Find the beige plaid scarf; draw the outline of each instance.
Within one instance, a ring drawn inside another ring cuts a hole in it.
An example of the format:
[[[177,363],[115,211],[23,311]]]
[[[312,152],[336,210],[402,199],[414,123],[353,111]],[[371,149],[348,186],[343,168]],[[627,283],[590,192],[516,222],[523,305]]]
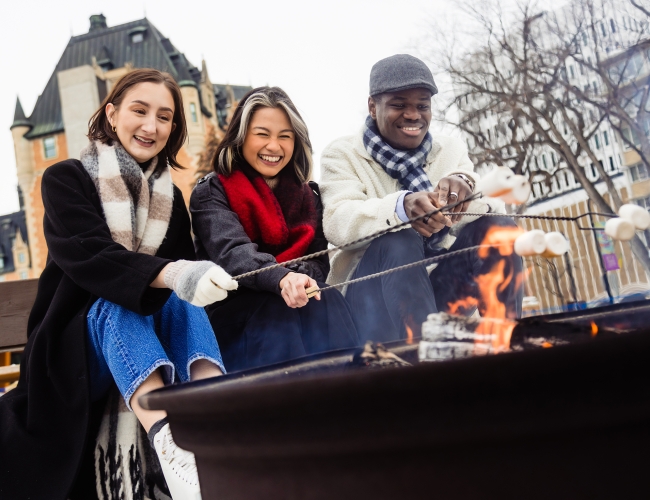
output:
[[[94,140],[81,153],[81,162],[96,186],[107,223],[114,241],[122,245],[128,250],[151,255],[155,255],[165,237],[171,216],[173,199],[173,186],[169,167],[162,164],[158,165],[158,157],[153,158],[145,172],[118,142],[110,146]]]

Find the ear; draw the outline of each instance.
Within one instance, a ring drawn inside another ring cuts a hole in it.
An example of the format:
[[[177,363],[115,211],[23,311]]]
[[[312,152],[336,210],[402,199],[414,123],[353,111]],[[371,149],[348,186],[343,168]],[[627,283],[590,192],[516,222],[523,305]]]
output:
[[[372,119],[376,121],[376,103],[373,97],[369,95],[368,102],[368,107],[369,113]]]
[[[111,126],[115,126],[114,125],[113,117],[116,110],[116,109],[113,103],[108,103],[105,108],[105,111],[109,122]]]
[[[172,122],[172,126],[171,130],[172,132],[174,131],[176,127],[176,123]]]

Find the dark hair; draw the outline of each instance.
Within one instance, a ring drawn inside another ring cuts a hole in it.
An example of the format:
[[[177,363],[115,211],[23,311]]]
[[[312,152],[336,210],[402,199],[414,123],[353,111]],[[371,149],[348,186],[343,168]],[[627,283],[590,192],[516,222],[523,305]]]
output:
[[[96,140],[105,144],[114,141],[119,142],[119,138],[113,130],[106,113],[107,104],[112,103],[116,109],[120,106],[126,94],[132,87],[145,82],[164,84],[171,94],[174,102],[174,112],[172,120],[172,130],[165,146],[159,154],[159,159],[173,168],[184,169],[176,160],[176,156],[187,139],[187,130],[182,99],[181,91],[178,85],[170,74],[149,68],[132,70],[116,82],[110,93],[104,100],[100,107],[89,120],[89,131],[87,137],[91,140]]]
[[[237,162],[244,160],[241,151],[252,116],[258,108],[266,107],[282,109],[287,115],[294,131],[296,137],[293,154],[290,160],[297,178],[302,184],[311,178],[312,168],[312,147],[309,138],[307,126],[293,103],[284,91],[277,87],[258,87],[248,92],[239,102],[223,139],[218,146],[212,161],[215,173],[228,176],[236,166]]]

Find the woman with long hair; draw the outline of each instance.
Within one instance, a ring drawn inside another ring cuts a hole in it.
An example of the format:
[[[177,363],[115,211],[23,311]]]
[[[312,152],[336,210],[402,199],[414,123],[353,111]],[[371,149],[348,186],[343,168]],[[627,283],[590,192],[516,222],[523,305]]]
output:
[[[89,474],[85,457],[93,445],[97,427],[92,425],[93,403],[104,404],[109,388],[115,383],[125,401],[149,435],[173,499],[201,498],[193,455],[175,446],[163,411],[147,411],[138,404],[138,397],[175,380],[184,381],[221,375],[224,371],[220,351],[203,307],[226,297],[237,285],[223,269],[208,261],[195,261],[189,217],[180,190],[172,184],[170,168],[181,168],[176,157],[187,136],[180,89],[170,75],[149,68],[132,71],[118,81],[90,121],[89,144],[80,154],[80,160],[68,159],[48,168],[43,175],[44,233],[49,252],[47,264],[39,280],[38,294],[29,319],[27,342],[18,387],[0,399],[0,497],[42,499],[93,498],[96,494],[92,468]],[[98,490],[112,488],[116,478],[97,476]],[[117,458],[126,461],[137,461],[133,448]],[[131,488],[144,488],[133,478],[129,478]],[[125,494],[139,497],[136,490]],[[130,489],[123,483],[116,488]]]
[[[289,97],[280,88],[260,87],[251,91],[242,98],[213,160],[214,172],[202,179],[192,193],[190,205],[197,257],[215,262],[232,275],[238,275],[295,259],[328,248],[322,229],[322,207],[317,183],[310,182],[312,167],[312,152],[306,125]],[[331,290],[309,300],[305,290],[325,281],[329,270],[328,256],[323,256],[273,269],[239,280],[239,289],[222,302],[206,307],[221,348],[225,365],[229,372],[283,361],[308,354],[358,345],[358,338],[346,303],[339,291]]]

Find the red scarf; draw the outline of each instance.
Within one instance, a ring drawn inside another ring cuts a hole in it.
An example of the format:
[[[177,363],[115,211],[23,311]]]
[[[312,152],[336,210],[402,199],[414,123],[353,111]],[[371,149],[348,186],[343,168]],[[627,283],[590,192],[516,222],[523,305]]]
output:
[[[279,181],[275,190],[271,190],[262,177],[246,164],[241,170],[235,170],[227,177],[220,174],[219,179],[223,186],[231,208],[237,214],[244,229],[251,241],[257,244],[259,251],[272,254],[279,263],[304,256],[315,236],[318,220],[313,193],[308,184],[300,184],[296,179],[289,164],[279,174]]]

